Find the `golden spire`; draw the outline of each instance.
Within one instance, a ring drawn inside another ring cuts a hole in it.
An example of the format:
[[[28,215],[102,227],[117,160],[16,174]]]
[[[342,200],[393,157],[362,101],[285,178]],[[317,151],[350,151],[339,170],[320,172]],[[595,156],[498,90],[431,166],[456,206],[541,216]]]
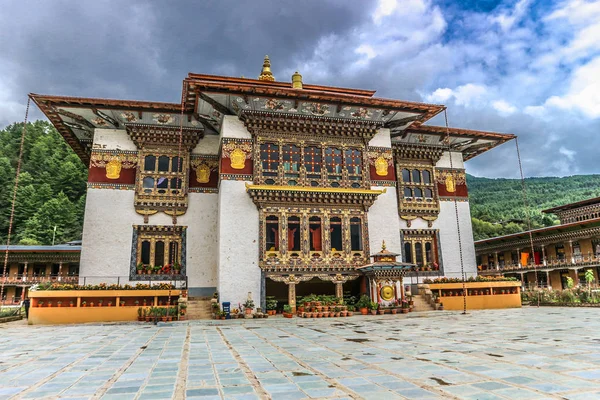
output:
[[[297,89],[302,89],[303,87],[302,76],[297,70],[292,76],[292,88]]]
[[[382,242],[382,252],[386,250],[386,246],[385,241],[384,239]]]
[[[270,61],[268,55],[266,55],[264,59],[263,65],[261,73],[258,78],[258,80],[269,81],[275,81],[275,79],[271,71],[270,65]]]

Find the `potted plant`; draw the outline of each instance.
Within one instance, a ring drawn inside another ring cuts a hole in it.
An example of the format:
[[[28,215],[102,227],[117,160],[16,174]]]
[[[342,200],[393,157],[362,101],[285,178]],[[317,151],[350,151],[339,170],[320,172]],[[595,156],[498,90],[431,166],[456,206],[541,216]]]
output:
[[[81,307],[86,307],[87,303],[86,301],[82,301],[81,303]]]
[[[143,274],[144,270],[144,268],[143,263],[139,262],[141,263],[138,263],[136,268],[137,270],[137,274],[139,275]]]
[[[408,301],[406,299],[402,299],[402,303],[401,310],[402,313],[408,313],[409,311],[409,306],[410,308]]]
[[[52,301],[48,301],[47,307],[52,307]]]
[[[438,306],[438,310],[444,310],[444,308],[443,303],[440,302]]]
[[[274,296],[267,296],[266,304],[267,312],[270,315],[275,315],[278,303]]]
[[[58,300],[60,301],[57,301],[57,306],[60,308],[62,304],[62,301]]]
[[[70,308],[71,307],[74,307],[74,302],[71,300],[69,303]]]
[[[353,316],[353,314],[355,310],[355,306],[348,306],[347,311],[346,317],[347,315],[348,317]]]
[[[372,315],[377,315],[378,303],[371,301],[369,304],[369,308]]]
[[[148,322],[150,322],[151,318],[151,308],[144,308],[144,313],[143,311],[145,321]]]
[[[123,300],[120,301],[120,306],[123,307],[125,306],[125,301]]]
[[[109,300],[107,303],[107,306],[110,307],[112,306],[112,301]]]
[[[284,312],[283,314],[285,318],[291,318],[293,317],[292,308],[289,304],[287,304],[283,306],[283,310]]]
[[[255,307],[254,303],[252,299],[248,299],[243,305],[244,306],[245,314],[252,314],[252,311]]]
[[[140,306],[137,311],[138,317],[138,321],[143,321],[143,310]]]
[[[368,314],[368,310],[370,303],[370,299],[367,295],[362,295],[356,305],[356,306],[360,311],[362,315],[366,315]]]
[[[391,305],[391,314],[395,315],[396,313],[397,315],[397,310],[398,304],[397,300],[394,300]]]
[[[44,303],[43,301],[38,301],[38,307],[43,307]]]
[[[103,305],[103,300],[101,299],[99,300],[98,301],[98,307],[102,307]]]

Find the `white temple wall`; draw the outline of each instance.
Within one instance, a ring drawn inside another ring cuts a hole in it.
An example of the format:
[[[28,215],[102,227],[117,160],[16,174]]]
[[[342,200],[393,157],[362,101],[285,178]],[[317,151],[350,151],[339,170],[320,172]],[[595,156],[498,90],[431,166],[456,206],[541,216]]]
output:
[[[443,168],[451,168],[450,155],[451,153],[452,157],[452,168],[457,169],[465,169],[464,162],[462,157],[462,153],[458,152],[444,152],[441,157],[436,164],[436,167]]]
[[[80,267],[80,277],[86,277],[86,283],[114,282],[118,276],[121,283],[128,283],[133,245],[133,225],[144,225],[143,216],[136,213],[133,207],[134,190],[88,189],[87,193]],[[187,227],[186,240],[186,268],[191,295],[212,295],[216,288],[218,239],[216,226],[217,220],[218,194],[189,193],[189,204],[186,214],[178,217],[176,224]],[[149,217],[149,225],[172,225],[172,217],[163,213],[159,213]],[[111,281],[105,277],[114,277]]]
[[[224,116],[222,127],[222,132],[221,136],[229,138],[250,139],[251,135],[246,128],[241,120],[236,116]]]
[[[216,135],[207,135],[201,139],[197,146],[193,149],[191,153],[194,154],[215,155],[218,154],[220,145],[220,137]]]
[[[387,249],[392,252],[401,254],[400,227],[399,219],[393,217],[398,215],[398,207],[397,196],[395,187],[370,187],[374,190],[386,190],[386,193],[380,194],[367,213],[370,253],[373,254],[381,251],[382,241],[385,240]]]
[[[93,148],[96,149],[116,150],[131,151],[137,151],[138,149],[125,130],[113,129],[102,129],[96,128],[94,132]]]
[[[368,146],[378,147],[382,147],[391,148],[391,142],[390,129],[386,128],[380,128],[374,136],[369,142]]]
[[[260,306],[261,284],[261,270],[258,265],[259,259],[259,220],[258,209],[246,192],[245,181],[222,180],[220,185],[218,219],[219,252],[218,259],[218,289],[221,302],[231,302],[232,308],[237,308],[238,304],[246,301],[249,291],[251,293],[256,307]]]

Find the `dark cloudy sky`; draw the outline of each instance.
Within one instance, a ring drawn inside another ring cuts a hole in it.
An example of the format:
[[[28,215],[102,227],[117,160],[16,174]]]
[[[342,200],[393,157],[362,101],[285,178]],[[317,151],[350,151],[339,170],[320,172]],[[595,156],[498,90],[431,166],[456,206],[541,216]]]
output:
[[[396,0],[314,0],[151,1],[3,0],[0,15],[0,127],[23,119],[27,93],[180,102],[182,80],[188,72],[257,77],[264,54],[270,55],[276,79],[288,81],[295,69],[300,71],[308,83],[375,89],[380,97],[448,104],[451,126],[514,133],[518,135],[527,176],[542,176],[599,173],[600,115],[600,0],[505,0]],[[518,173],[514,141],[469,161],[467,170],[475,175],[493,177],[515,177]],[[32,118],[42,118],[40,111],[34,108]]]

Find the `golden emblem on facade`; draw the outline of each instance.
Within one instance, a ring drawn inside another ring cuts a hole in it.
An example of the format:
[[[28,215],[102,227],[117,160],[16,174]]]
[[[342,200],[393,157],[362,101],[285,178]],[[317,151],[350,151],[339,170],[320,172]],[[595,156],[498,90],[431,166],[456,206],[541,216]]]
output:
[[[375,161],[376,174],[379,176],[387,176],[388,174],[388,162],[383,156],[379,156]]]
[[[244,151],[239,148],[237,148],[232,151],[230,156],[231,166],[234,169],[244,169],[245,166],[246,154]]]
[[[456,186],[453,174],[451,173],[447,173],[445,179],[445,185],[447,192],[452,193],[454,193],[456,190]]]
[[[209,166],[208,165],[204,163],[197,167],[196,172],[196,179],[198,183],[208,183],[210,179],[210,174],[211,170]]]
[[[391,300],[394,296],[394,290],[392,286],[388,285],[384,286],[383,286],[380,291],[381,298],[386,301],[387,301]]]
[[[122,166],[121,162],[117,157],[113,157],[106,165],[106,177],[109,179],[118,179],[120,176],[120,174]]]

